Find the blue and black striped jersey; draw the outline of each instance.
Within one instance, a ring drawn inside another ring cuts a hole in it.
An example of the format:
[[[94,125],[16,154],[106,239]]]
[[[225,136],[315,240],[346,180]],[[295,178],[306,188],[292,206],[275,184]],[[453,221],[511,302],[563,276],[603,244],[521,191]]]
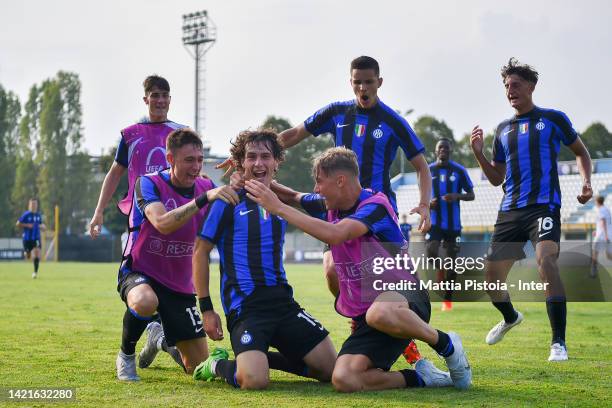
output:
[[[222,304],[226,315],[235,310],[240,314],[243,301],[258,287],[284,286],[289,288],[282,260],[284,240],[287,223],[284,219],[271,214],[246,197],[245,189],[239,192],[240,202],[236,206],[230,205],[219,199],[212,203],[199,236],[216,245],[219,253],[221,277],[220,287]]]
[[[304,122],[307,131],[315,136],[325,133],[333,133],[336,146],[344,146],[354,151],[358,159],[360,175],[360,181],[363,187],[382,192],[386,195],[397,213],[396,197],[391,188],[389,171],[392,163],[396,156],[397,149],[401,148],[409,160],[425,150],[423,145],[406,120],[392,109],[380,101],[371,109],[361,109],[354,100],[342,102],[336,102],[328,105],[318,111]]]
[[[19,219],[19,223],[29,224],[33,224],[33,228],[28,228],[24,227],[23,230],[22,239],[25,241],[31,241],[40,240],[40,224],[43,223],[41,214],[37,212],[35,213],[28,210],[23,213]]]
[[[566,145],[570,145],[579,138],[567,116],[562,112],[555,110],[536,107],[531,111],[522,115],[518,115],[501,123],[498,127],[495,135],[493,147],[493,161],[506,164],[506,174],[503,186],[504,194],[500,208],[501,212],[537,204],[548,204],[552,206],[561,207],[561,196],[557,168],[557,159],[561,142]]]
[[[462,228],[460,216],[460,201],[447,202],[441,199],[443,196],[450,193],[456,193],[469,192],[473,190],[473,184],[465,168],[458,163],[451,160],[443,165],[438,163],[433,163],[429,165],[432,178],[432,198],[437,198],[437,208],[430,210],[432,226],[436,226],[446,231],[460,231]]]

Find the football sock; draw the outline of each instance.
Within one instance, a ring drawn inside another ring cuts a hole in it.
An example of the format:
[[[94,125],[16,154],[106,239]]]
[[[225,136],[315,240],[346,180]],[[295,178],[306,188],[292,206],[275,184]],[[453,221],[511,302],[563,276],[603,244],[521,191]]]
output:
[[[236,376],[236,360],[227,360],[223,359],[217,361],[215,368],[215,374],[220,377],[224,378],[226,382],[236,388],[241,388],[237,381]]]
[[[552,343],[559,343],[565,346],[566,319],[567,317],[567,307],[566,298],[563,296],[551,296],[546,299],[546,305],[552,331]]]
[[[498,302],[492,302],[493,304],[502,314],[506,323],[511,323],[515,322],[518,317],[518,315],[508,297],[508,301]]]
[[[291,361],[284,356],[278,352],[267,352],[267,355],[269,367],[271,369],[279,370],[301,376],[307,377],[308,371],[306,364],[302,361],[296,362]]]
[[[406,383],[406,387],[408,388],[413,387],[425,387],[425,383],[424,382],[415,370],[411,369],[401,369],[403,370],[399,370],[399,371],[403,376]]]
[[[457,275],[458,274],[453,271],[448,271],[446,277],[446,281],[449,282],[453,281],[456,279]],[[445,301],[452,301],[453,289],[449,289],[445,291],[444,298]]]
[[[127,308],[123,320],[123,329],[122,334],[121,349],[125,354],[130,355],[134,354],[137,341],[139,340],[151,319],[139,316],[137,313],[129,308]]]
[[[439,337],[438,342],[434,345],[430,345],[440,356],[445,357],[452,355],[454,351],[454,347],[450,338],[446,333],[436,329]]]
[[[38,272],[40,259],[38,258],[34,258],[33,262],[34,264],[34,270],[37,274]]]

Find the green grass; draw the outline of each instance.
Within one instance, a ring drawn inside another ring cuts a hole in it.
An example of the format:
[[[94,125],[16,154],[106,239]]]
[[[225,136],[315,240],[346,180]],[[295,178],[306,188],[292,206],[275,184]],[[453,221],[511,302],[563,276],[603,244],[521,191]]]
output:
[[[489,328],[501,318],[489,303],[459,303],[451,313],[439,313],[439,304],[433,304],[432,325],[446,331],[453,330],[461,334],[473,370],[474,386],[464,393],[453,389],[397,390],[346,395],[336,394],[329,385],[273,371],[269,390],[257,392],[244,392],[232,389],[223,382],[196,383],[162,353],[149,369],[139,370],[142,381],[136,385],[116,381],[114,362],[119,347],[124,306],[115,291],[116,265],[83,263],[42,263],[38,280],[31,280],[31,265],[24,262],[0,263],[0,387],[75,387],[78,406],[152,406],[175,407],[202,406],[290,406],[294,407],[351,406],[559,406],[610,406],[612,385],[612,303],[569,303],[568,308],[568,344],[571,360],[566,363],[547,363],[550,331],[544,304],[540,303],[517,303],[526,319],[522,325],[514,329],[503,342],[495,346],[484,345],[484,338]],[[325,288],[321,267],[287,265],[287,271],[298,301],[328,328],[338,349],[350,331],[346,320],[334,312],[331,298]],[[421,352],[439,367],[444,365],[425,344],[419,343]],[[402,358],[393,368],[408,367]],[[214,286],[219,281],[216,268],[213,274]],[[221,345],[231,348],[227,335]],[[216,296],[216,309],[221,310]]]

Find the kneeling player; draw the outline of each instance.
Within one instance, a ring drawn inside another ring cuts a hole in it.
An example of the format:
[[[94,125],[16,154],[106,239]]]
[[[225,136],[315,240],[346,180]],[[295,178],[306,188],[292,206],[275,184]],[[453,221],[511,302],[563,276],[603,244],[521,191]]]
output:
[[[361,187],[356,156],[352,151],[341,147],[329,149],[314,162],[315,194],[302,194],[279,185],[273,187],[285,203],[301,204],[305,210],[318,217],[311,217],[285,204],[266,186],[256,181],[246,181],[246,187],[250,198],[295,226],[330,245],[337,270],[340,290],[336,302],[336,309],[340,314],[353,318],[357,327],[343,345],[334,369],[332,382],[337,391],[349,392],[407,387],[433,387],[452,386],[465,390],[471,383],[471,372],[459,336],[454,333],[447,334],[431,327],[428,323],[430,316],[430,304],[427,292],[418,290],[418,277],[402,269],[390,269],[377,276],[371,267],[374,257],[392,257],[394,252],[405,251],[405,244],[395,213],[386,196],[381,193],[374,193]],[[424,341],[445,359],[451,374],[436,369],[428,360],[418,360],[414,370],[406,369],[395,372],[388,371],[412,339]],[[372,285],[379,276],[384,280],[398,282],[403,279],[416,283],[417,290],[407,291],[378,290]],[[326,217],[329,222],[322,221]]]
[[[209,356],[201,319],[196,307],[196,300],[194,296],[191,261],[196,233],[203,221],[208,201],[219,199],[235,204],[239,198],[229,186],[215,188],[211,181],[200,176],[203,160],[202,140],[190,128],[173,131],[167,138],[167,159],[172,168],[143,176],[136,182],[134,198],[136,221],[126,248],[125,257],[119,272],[118,289],[131,314],[141,320],[149,321],[157,310],[161,318],[165,340],[160,329],[155,339],[149,334],[145,353],[141,353],[141,359],[146,358],[150,364],[157,350],[176,346],[180,352],[185,371],[190,374],[197,365]],[[117,356],[117,375],[120,380],[137,381],[135,354],[127,355],[122,349]]]
[[[291,287],[288,283],[282,261],[284,237],[287,223],[280,217],[270,214],[247,197],[246,192],[240,191],[240,203],[234,207],[219,202],[213,203],[196,243],[194,258],[194,281],[203,316],[206,333],[214,340],[220,340],[223,336],[219,315],[213,310],[209,289],[209,254],[215,244],[220,254],[221,299],[236,360],[228,360],[228,352],[218,347],[205,362],[197,367],[193,377],[197,380],[211,380],[219,375],[232,385],[244,389],[263,389],[269,384],[269,369],[276,369],[327,382],[331,380],[336,354],[327,330],[294,300]],[[268,186],[283,159],[283,151],[273,131],[245,131],[240,134],[231,149],[232,159],[244,175],[245,180],[255,179]],[[268,352],[270,346],[277,348],[279,352]]]

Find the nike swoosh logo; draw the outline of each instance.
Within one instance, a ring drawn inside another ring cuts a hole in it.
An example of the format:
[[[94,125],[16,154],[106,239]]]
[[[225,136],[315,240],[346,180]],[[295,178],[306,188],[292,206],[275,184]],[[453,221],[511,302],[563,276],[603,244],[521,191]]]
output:
[[[539,234],[539,237],[542,237],[550,233],[551,232],[553,231],[548,231],[548,232],[541,234]]]
[[[246,211],[241,211],[239,212],[240,216],[246,215],[248,213],[254,210],[248,210]]]
[[[350,124],[337,124],[337,128],[341,128],[343,127],[350,126]]]
[[[503,133],[503,135],[506,135],[513,131],[513,129],[511,129]]]
[[[200,328],[196,328],[195,331],[197,333],[201,332],[203,329],[203,327],[198,327]]]

